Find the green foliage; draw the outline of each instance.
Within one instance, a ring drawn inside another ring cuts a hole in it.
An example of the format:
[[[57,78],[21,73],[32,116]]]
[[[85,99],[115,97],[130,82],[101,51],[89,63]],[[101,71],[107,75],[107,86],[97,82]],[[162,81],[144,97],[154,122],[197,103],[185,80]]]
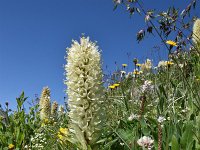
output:
[[[125,4],[131,16],[136,12],[141,15],[144,14],[147,25],[147,29],[141,30],[137,35],[137,41],[143,40],[147,32],[151,34],[157,33],[169,53],[168,60],[162,62],[162,65],[150,66],[146,66],[148,63],[138,64],[138,59],[134,59],[133,64],[134,69],[127,73],[127,65],[123,65],[122,69],[118,69],[112,74],[108,83],[109,87],[105,87],[106,94],[103,104],[103,114],[106,114],[106,122],[100,132],[101,137],[96,142],[93,147],[86,145],[86,150],[94,150],[98,149],[109,150],[139,150],[143,149],[186,150],[200,150],[200,86],[200,42],[196,40],[195,43],[187,36],[185,30],[190,29],[191,22],[182,24],[179,19],[187,18],[189,21],[189,15],[193,6],[195,9],[196,1],[192,0],[180,15],[178,10],[173,7],[169,8],[166,12],[155,12],[155,10],[145,10],[138,0],[134,0],[122,1],[114,0],[115,4],[115,9],[121,4]],[[62,111],[62,113],[58,111],[55,116],[45,119],[41,120],[39,114],[40,114],[39,105],[37,104],[30,108],[28,113],[24,109],[24,104],[27,99],[23,91],[22,94],[16,99],[17,103],[17,110],[13,112],[9,111],[8,103],[5,111],[0,107],[0,149],[52,149],[58,150],[67,149],[77,149],[81,146],[73,142],[73,130],[68,130],[69,127],[68,122],[69,122],[68,113]],[[167,45],[165,41],[172,35],[176,35],[174,39],[177,46]],[[95,145],[100,145],[100,148],[95,147]],[[148,145],[143,143],[144,139]],[[153,21],[157,22],[155,25]]]

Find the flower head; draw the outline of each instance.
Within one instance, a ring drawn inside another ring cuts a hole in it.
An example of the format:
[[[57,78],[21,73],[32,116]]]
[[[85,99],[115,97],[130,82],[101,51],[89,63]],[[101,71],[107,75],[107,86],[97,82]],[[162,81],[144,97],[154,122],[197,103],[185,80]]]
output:
[[[152,86],[152,81],[146,80],[142,86],[141,89],[142,92],[144,93],[152,91],[154,88],[153,84]]]
[[[159,61],[158,66],[158,68],[163,68],[167,67],[167,61]]]
[[[73,138],[74,142],[82,146],[81,149],[87,149],[87,145],[93,146],[98,139],[101,134],[100,132],[102,127],[103,119],[104,112],[101,110],[105,108],[102,107],[104,99],[104,91],[102,80],[103,75],[101,65],[101,55],[98,46],[94,43],[89,40],[89,37],[81,37],[79,42],[74,40],[71,47],[67,49],[67,55],[66,59],[67,63],[65,66],[66,74],[66,79],[65,84],[67,85],[68,103],[70,111],[69,112],[70,123],[69,130],[73,132]]]
[[[200,42],[200,19],[198,19],[194,22],[193,31],[193,41],[196,43]]]
[[[141,64],[136,64],[137,67],[141,67]]]
[[[144,64],[141,64],[141,71],[143,71],[143,72],[151,70],[152,66],[152,63],[150,59],[147,59]]]
[[[163,118],[165,117],[159,116],[157,120],[158,120],[159,123],[161,123],[165,121],[167,119]]]
[[[169,44],[171,46],[177,46],[177,43],[171,40],[166,41],[166,44]]]
[[[110,85],[109,88],[111,89],[115,89],[115,86],[114,85]]]
[[[167,61],[167,65],[170,66],[174,64],[172,61]]]
[[[64,112],[64,106],[63,105],[59,105],[58,110],[58,115],[62,115]]]
[[[140,138],[137,142],[139,146],[150,149],[153,147],[154,140],[152,139],[150,138],[152,137],[144,136]]]
[[[141,73],[137,70],[134,70],[133,74],[135,75],[139,75]]]
[[[57,135],[60,140],[63,141],[65,140],[69,133],[68,129],[67,128],[63,128],[61,127],[58,132]]]
[[[120,4],[121,2],[121,0],[114,0],[114,1],[116,4]]]
[[[13,144],[9,144],[8,147],[9,150],[13,150],[15,146]]]
[[[56,118],[57,114],[58,106],[58,104],[55,100],[52,105],[51,112],[52,117]]]
[[[122,68],[123,66],[124,68],[128,66],[127,64],[122,64]]]
[[[50,89],[48,87],[44,87],[42,91],[42,93],[40,99],[39,105],[40,109],[40,116],[41,120],[47,119],[49,118],[51,114],[51,110],[50,97]]]
[[[112,85],[116,87],[117,87],[121,84],[116,83],[114,84]]]
[[[131,114],[128,118],[129,121],[132,121],[133,119],[137,119],[138,117],[139,116],[135,114]]]

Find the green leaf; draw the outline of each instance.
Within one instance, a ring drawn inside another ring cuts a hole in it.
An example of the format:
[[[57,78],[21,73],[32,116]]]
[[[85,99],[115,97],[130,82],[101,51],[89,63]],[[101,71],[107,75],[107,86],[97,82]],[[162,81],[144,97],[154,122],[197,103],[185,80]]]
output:
[[[187,147],[191,147],[190,146],[194,140],[193,137],[193,133],[192,129],[193,131],[193,126],[192,122],[189,122],[186,126],[185,130],[181,138],[181,142],[180,140],[183,149],[187,149]]]
[[[179,144],[177,139],[173,134],[171,144],[172,148],[171,146],[172,150],[181,150],[179,148]]]

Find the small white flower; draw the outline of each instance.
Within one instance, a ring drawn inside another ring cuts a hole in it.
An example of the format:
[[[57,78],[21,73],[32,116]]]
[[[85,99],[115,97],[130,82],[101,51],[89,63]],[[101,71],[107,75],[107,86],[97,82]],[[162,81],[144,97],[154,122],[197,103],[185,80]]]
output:
[[[167,61],[159,61],[158,66],[158,68],[163,68],[167,67]]]
[[[150,138],[152,137],[144,136],[142,137],[137,141],[138,145],[143,146],[141,147],[148,148],[150,150],[153,146],[153,144],[154,140],[152,139]]]
[[[125,144],[122,142],[119,144],[123,146]]]
[[[141,90],[144,94],[146,92],[151,92],[154,88],[153,84],[152,86],[152,81],[146,80],[143,85],[142,84]]]
[[[163,118],[165,117],[159,116],[157,120],[158,120],[159,123],[161,123],[165,121],[167,119]]]
[[[133,119],[137,119],[138,117],[139,116],[135,114],[131,114],[128,118],[129,121],[132,121]]]
[[[126,71],[121,71],[121,77],[124,77],[126,75]]]
[[[120,4],[121,2],[121,0],[116,0],[114,1],[116,4]]]
[[[183,68],[184,65],[183,64],[179,64],[179,67],[182,68]]]

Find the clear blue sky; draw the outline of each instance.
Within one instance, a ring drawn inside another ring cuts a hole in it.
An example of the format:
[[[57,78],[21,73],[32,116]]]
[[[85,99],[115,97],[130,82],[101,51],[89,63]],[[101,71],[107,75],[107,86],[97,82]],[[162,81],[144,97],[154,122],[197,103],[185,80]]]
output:
[[[146,40],[138,44],[136,40],[136,33],[145,25],[142,17],[136,16],[130,18],[128,13],[125,10],[125,8],[119,8],[115,11],[113,11],[113,4],[112,0],[28,0],[0,0],[0,103],[4,105],[4,101],[9,101],[11,108],[15,108],[16,106],[15,98],[24,90],[25,91],[25,95],[29,97],[29,101],[34,98],[34,94],[40,95],[41,91],[44,86],[49,86],[52,94],[52,100],[57,100],[61,105],[64,101],[63,98],[65,95],[64,91],[66,88],[63,83],[64,77],[64,70],[63,66],[65,63],[64,57],[66,53],[65,48],[70,46],[72,38],[78,40],[83,32],[86,36],[90,36],[93,41],[98,41],[98,44],[102,50],[102,53],[104,68],[107,64],[109,70],[113,70],[115,66],[114,62],[117,61],[117,64],[128,63],[127,52],[132,54],[130,58],[138,57],[141,63],[146,58],[156,59],[157,55],[152,55],[152,47],[157,44],[159,45],[160,43],[157,38],[153,39],[152,36],[146,38]],[[155,8],[159,10],[164,10],[169,6],[175,5],[181,9],[185,7],[188,1],[168,0],[149,0],[144,3],[145,8]],[[161,51],[161,56],[164,57],[165,53]]]

